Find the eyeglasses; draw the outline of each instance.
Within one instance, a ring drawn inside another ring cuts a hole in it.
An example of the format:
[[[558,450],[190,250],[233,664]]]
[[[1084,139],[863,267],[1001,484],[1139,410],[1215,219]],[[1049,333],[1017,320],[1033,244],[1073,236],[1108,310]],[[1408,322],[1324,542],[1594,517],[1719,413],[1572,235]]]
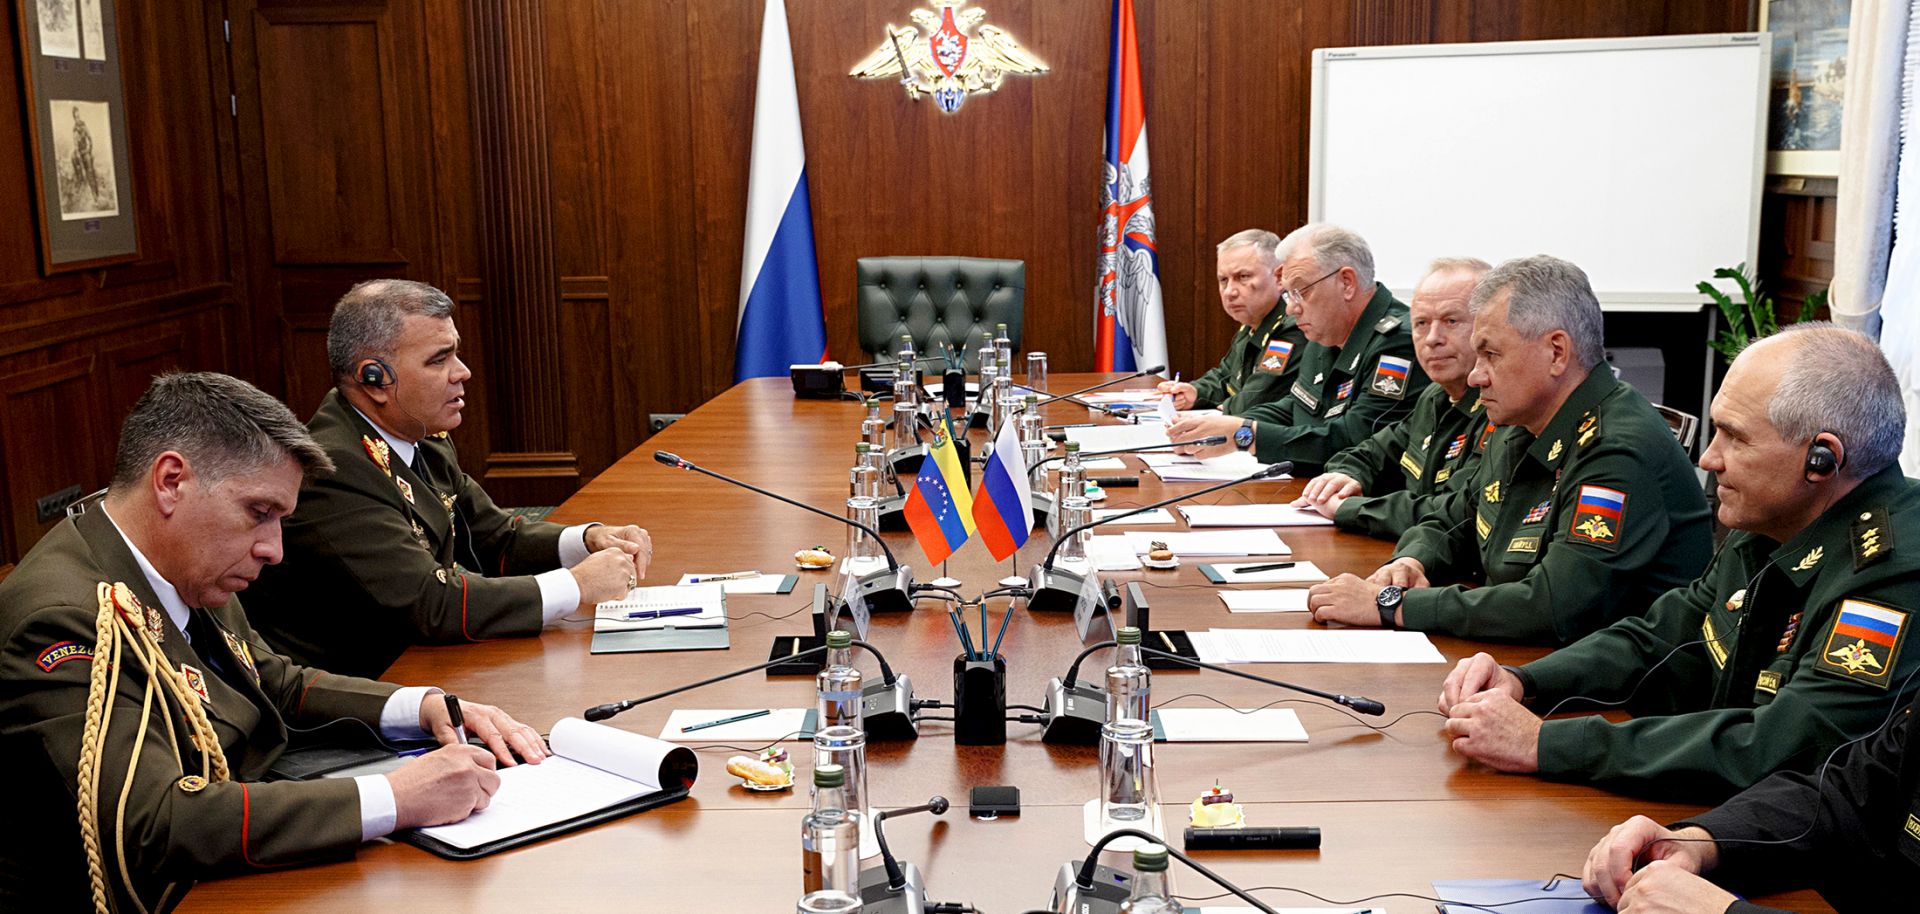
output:
[[[1306,291],[1324,280],[1337,274],[1341,268],[1336,269],[1311,282],[1297,290],[1288,289],[1283,287],[1280,294],[1284,301],[1291,306],[1300,304]]]

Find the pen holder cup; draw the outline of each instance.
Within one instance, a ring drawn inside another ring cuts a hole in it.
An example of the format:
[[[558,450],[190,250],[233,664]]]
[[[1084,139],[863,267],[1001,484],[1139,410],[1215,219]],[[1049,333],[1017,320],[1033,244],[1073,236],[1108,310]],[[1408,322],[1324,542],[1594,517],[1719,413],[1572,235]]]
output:
[[[1006,693],[1005,682],[1006,666],[1003,654],[989,659],[971,660],[964,654],[954,660],[954,691],[955,719],[954,742],[961,745],[1003,745],[1006,741]]]

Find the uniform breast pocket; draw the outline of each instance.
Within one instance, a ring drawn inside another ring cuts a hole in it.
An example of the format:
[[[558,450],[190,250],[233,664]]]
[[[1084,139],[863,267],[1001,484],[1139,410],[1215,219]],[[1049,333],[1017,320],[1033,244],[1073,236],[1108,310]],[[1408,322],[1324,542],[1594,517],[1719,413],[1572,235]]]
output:
[[[1500,551],[1499,558],[1503,564],[1523,568],[1532,566],[1540,560],[1547,540],[1547,528],[1543,523],[1533,525],[1522,525],[1514,530],[1499,547]]]

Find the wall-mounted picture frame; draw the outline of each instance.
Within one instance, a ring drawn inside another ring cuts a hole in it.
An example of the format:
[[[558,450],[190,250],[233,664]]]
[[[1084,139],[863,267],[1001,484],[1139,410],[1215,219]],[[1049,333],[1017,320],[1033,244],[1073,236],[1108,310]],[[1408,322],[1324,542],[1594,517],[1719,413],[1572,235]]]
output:
[[[1837,177],[1840,163],[1840,138],[1851,5],[1851,0],[1765,0],[1760,7],[1760,30],[1772,32],[1773,57],[1769,108],[1768,169],[1769,174]]]
[[[17,0],[25,103],[36,192],[43,272],[49,274],[74,271],[138,259],[139,253],[114,0]]]

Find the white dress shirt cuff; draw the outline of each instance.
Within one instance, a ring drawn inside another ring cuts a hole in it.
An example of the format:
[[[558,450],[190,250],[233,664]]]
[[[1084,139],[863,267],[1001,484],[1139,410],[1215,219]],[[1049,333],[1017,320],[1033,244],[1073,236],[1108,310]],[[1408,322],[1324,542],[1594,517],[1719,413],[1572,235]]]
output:
[[[578,582],[569,570],[563,568],[544,572],[534,577],[541,594],[543,610],[543,624],[548,624],[578,608],[581,598]]]
[[[583,561],[591,554],[584,541],[586,530],[597,525],[597,522],[566,527],[561,534],[558,546],[558,556],[562,568],[571,568]]]
[[[385,775],[366,775],[353,778],[358,790],[362,823],[362,842],[386,836],[394,831],[397,821],[397,805],[391,785]]]
[[[380,735],[387,740],[416,740],[430,738],[434,736],[421,727],[421,706],[428,695],[442,692],[438,688],[421,686],[399,688],[388,700],[383,709],[380,720]]]

